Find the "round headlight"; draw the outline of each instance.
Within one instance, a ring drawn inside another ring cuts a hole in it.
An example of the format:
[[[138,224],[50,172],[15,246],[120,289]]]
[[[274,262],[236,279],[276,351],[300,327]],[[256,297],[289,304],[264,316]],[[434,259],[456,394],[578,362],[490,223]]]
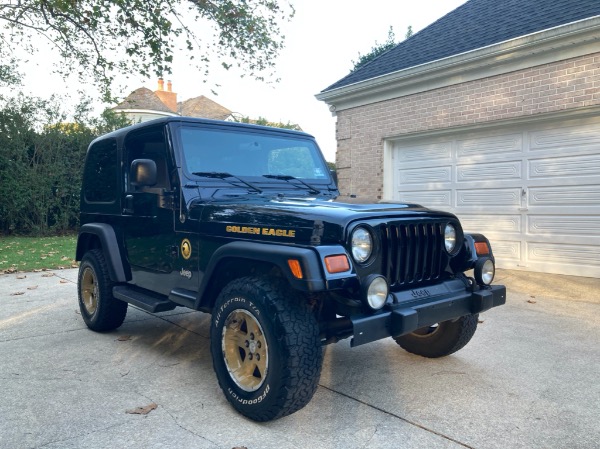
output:
[[[382,308],[385,305],[389,291],[388,285],[386,279],[382,276],[373,276],[366,279],[368,284],[365,297],[367,306],[373,310],[377,310]]]
[[[448,223],[445,227],[444,235],[445,241],[445,248],[448,253],[452,253],[456,247],[457,235],[456,229],[453,225]]]
[[[495,266],[493,261],[489,258],[481,258],[477,260],[474,269],[474,273],[476,280],[478,284],[489,285],[491,284],[494,278],[495,274]]]
[[[364,262],[370,257],[372,253],[373,243],[372,238],[370,233],[366,228],[358,227],[353,231],[351,243],[352,255],[355,260],[360,263]]]

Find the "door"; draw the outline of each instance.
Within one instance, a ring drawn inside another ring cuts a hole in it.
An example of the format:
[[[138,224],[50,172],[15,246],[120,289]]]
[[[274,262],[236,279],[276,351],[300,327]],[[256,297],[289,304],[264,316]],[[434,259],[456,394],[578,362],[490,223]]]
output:
[[[175,236],[174,227],[175,212],[174,197],[170,175],[173,168],[167,150],[165,135],[162,127],[145,129],[138,133],[130,134],[124,144],[125,160],[124,170],[125,190],[123,204],[125,245],[129,264],[132,269],[133,283],[154,291],[167,294],[176,286],[177,277],[173,275],[181,248]],[[129,171],[132,161],[137,159],[149,159],[155,162],[157,170],[157,183],[151,186],[137,186],[130,177]]]

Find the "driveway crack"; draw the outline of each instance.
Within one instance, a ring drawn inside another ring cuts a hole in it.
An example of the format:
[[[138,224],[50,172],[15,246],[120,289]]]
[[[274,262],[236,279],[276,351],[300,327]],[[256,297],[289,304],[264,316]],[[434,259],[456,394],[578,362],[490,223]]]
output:
[[[470,449],[475,449],[475,448],[457,440],[449,436],[426,427],[416,422],[410,420],[364,401],[353,397],[349,395],[333,389],[329,387],[319,384],[320,387],[325,389],[333,393],[338,394],[342,396],[357,402],[375,410],[379,411],[387,415],[398,419],[408,424],[416,427],[447,440],[457,444],[465,448]]]
[[[138,392],[139,395],[152,402],[158,404],[159,408],[163,410],[167,413],[174,423],[176,425],[181,429],[186,432],[196,437],[208,442],[212,444],[216,447],[218,447],[218,444],[211,440],[201,435],[186,427],[179,423],[177,419],[171,412],[167,407],[142,394]]]
[[[82,438],[87,436],[101,432],[105,432],[109,430],[113,429],[127,425],[127,423],[118,423],[113,425],[95,430],[87,433],[79,434],[79,435],[64,439],[60,439],[48,442],[38,446],[34,446],[33,449],[40,449],[54,444],[61,443]]]

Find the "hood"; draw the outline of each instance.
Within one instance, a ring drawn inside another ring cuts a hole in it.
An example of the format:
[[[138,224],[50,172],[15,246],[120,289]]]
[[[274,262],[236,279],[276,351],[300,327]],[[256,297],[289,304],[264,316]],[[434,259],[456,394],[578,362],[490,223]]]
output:
[[[393,221],[402,219],[454,217],[452,214],[432,211],[419,205],[382,203],[378,204],[355,204],[315,199],[265,198],[258,197],[241,201],[221,201],[213,203],[192,203],[190,215],[200,218],[201,231],[214,235],[223,235],[240,238],[246,238],[302,244],[328,244],[341,243],[345,238],[345,230],[353,223],[373,220],[382,221]]]

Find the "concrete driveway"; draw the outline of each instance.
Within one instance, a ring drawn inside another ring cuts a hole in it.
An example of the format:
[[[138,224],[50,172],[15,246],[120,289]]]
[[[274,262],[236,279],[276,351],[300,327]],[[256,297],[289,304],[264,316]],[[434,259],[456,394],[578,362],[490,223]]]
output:
[[[600,280],[500,271],[496,280],[509,286],[508,304],[485,313],[473,340],[461,351],[443,359],[431,360],[407,354],[390,339],[351,349],[347,340],[327,347],[320,385],[311,403],[300,412],[271,423],[258,424],[239,416],[227,403],[216,382],[209,351],[209,315],[181,309],[154,315],[130,307],[126,321],[118,331],[100,334],[87,330],[79,314],[76,297],[76,269],[51,273],[0,274],[0,448],[30,448],[64,449],[73,448],[308,448],[599,448],[600,436]],[[155,403],[157,408],[144,415],[126,412]]]

